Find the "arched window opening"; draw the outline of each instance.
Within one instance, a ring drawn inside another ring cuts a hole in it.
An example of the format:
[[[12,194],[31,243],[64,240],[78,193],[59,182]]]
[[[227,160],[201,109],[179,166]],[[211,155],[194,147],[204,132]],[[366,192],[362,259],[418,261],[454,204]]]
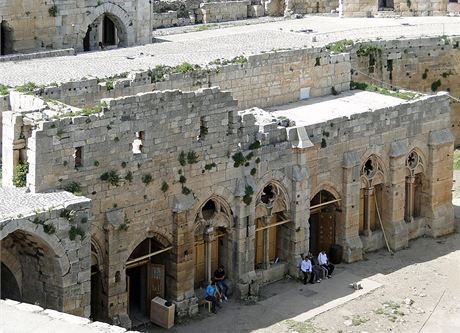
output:
[[[422,208],[423,186],[423,164],[422,160],[416,151],[412,151],[408,156],[406,160],[406,164],[407,172],[405,179],[405,196],[404,215],[404,219],[407,223],[411,223],[415,219],[422,215]]]
[[[205,220],[210,220],[214,215],[216,211],[216,205],[214,201],[212,200],[208,200],[202,209],[202,215]]]

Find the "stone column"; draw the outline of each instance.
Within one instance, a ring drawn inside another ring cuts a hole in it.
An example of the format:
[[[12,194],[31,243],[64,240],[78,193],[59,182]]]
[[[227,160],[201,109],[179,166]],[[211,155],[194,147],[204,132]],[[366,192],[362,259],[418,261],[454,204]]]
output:
[[[343,184],[342,213],[343,219],[342,224],[338,226],[341,230],[340,234],[342,239],[339,240],[344,249],[343,258],[345,262],[351,262],[359,260],[362,260],[362,250],[363,246],[359,234],[360,185],[360,154],[356,151],[345,152],[343,156]]]
[[[205,249],[205,264],[206,278],[206,282],[207,282],[211,281],[212,273],[211,261],[212,257],[212,243],[214,239],[214,233],[211,227],[210,230],[206,230],[204,235]]]
[[[269,251],[270,251],[269,244],[269,238],[270,228],[266,228],[262,230],[263,236],[263,268],[267,270],[270,266]],[[265,216],[261,219],[263,219],[263,226],[266,227],[269,225],[270,221],[270,217]]]
[[[363,188],[364,192],[364,225],[363,232],[364,236],[368,237],[372,237],[372,232],[370,228],[371,218],[370,213],[371,207],[374,203],[372,202],[370,198],[374,194],[374,189],[373,187]]]
[[[427,194],[427,198],[423,205],[422,215],[427,218],[427,227],[426,231],[429,236],[436,237],[448,234],[454,232],[454,219],[452,201],[453,163],[453,150],[454,137],[448,128],[430,132],[429,141],[429,147],[428,166],[426,174],[427,176],[423,186],[424,190]]]
[[[413,176],[408,176],[410,177],[406,177],[406,180],[405,185],[407,189],[406,193],[405,206],[405,221],[408,222],[413,222],[414,208],[414,187],[415,177]]]

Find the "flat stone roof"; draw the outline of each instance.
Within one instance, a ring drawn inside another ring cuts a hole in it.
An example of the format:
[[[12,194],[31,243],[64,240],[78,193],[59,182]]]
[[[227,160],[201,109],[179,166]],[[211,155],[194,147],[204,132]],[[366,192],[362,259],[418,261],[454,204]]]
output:
[[[44,309],[40,306],[8,300],[0,300],[0,332],[31,333],[31,332],[38,333],[58,332],[73,333],[140,333],[136,331],[127,332],[127,330],[121,327],[115,326],[100,322],[92,322],[88,319],[60,312],[54,310]]]
[[[27,193],[27,188],[13,188],[0,188],[0,222],[21,216],[27,216],[39,211],[44,211],[60,207],[64,207],[71,204],[90,201],[89,198],[76,196],[71,193],[65,191],[45,193]]]
[[[342,39],[387,39],[450,35],[460,35],[460,17],[406,17],[398,19],[390,18],[371,19],[367,18],[344,18],[321,16],[307,16],[303,19],[285,20],[260,24],[246,25],[163,36],[157,38],[156,43],[140,46],[95,52],[80,53],[76,56],[69,56],[19,61],[0,62],[0,83],[15,86],[31,81],[37,84],[49,84],[53,82],[61,82],[76,81],[89,76],[102,78],[126,72],[149,69],[161,64],[174,66],[186,62],[194,64],[206,64],[218,58],[231,59],[235,56],[256,54],[282,49],[317,47]],[[197,29],[199,25],[191,27]]]
[[[285,117],[296,122],[296,126],[305,126],[325,122],[332,119],[340,117],[349,117],[354,114],[357,114],[394,106],[404,103],[407,100],[372,92],[357,90],[350,90],[352,91],[343,92],[335,96],[331,95],[323,97],[314,98],[276,107],[267,108],[266,111],[275,118],[279,119]]]

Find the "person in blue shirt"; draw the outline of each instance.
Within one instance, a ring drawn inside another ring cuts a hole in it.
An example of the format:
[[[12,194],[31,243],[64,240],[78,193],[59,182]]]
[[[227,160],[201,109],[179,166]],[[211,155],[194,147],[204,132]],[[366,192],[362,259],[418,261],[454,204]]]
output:
[[[216,314],[217,312],[217,308],[221,307],[217,298],[217,292],[216,283],[214,279],[212,279],[210,283],[208,285],[205,291],[205,298],[206,300],[211,302],[212,304],[212,312]]]

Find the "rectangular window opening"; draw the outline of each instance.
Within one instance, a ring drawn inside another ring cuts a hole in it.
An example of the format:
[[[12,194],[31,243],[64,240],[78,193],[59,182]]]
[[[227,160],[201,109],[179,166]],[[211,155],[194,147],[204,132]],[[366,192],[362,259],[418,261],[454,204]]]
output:
[[[74,152],[75,168],[82,167],[83,165],[83,147],[76,147]]]

